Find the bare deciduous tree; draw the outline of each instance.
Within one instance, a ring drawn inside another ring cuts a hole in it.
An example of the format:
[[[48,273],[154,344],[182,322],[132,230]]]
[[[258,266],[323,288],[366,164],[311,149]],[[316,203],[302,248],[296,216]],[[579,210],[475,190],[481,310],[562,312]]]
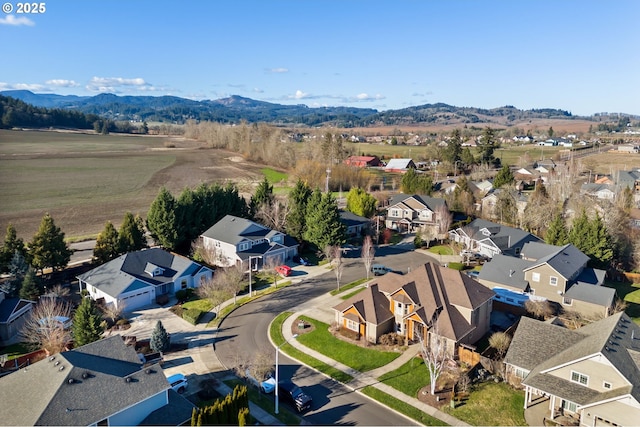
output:
[[[426,367],[427,367],[430,377],[430,392],[433,396],[435,394],[437,381],[444,368],[448,358],[445,348],[444,338],[439,335],[438,321],[436,320],[430,329],[428,335],[428,342],[426,342],[420,333],[417,334],[420,345],[420,351]]]
[[[69,288],[65,287],[60,284],[55,284],[51,289],[50,294],[53,296],[60,297],[58,298],[66,299],[70,296],[70,292]]]
[[[343,252],[341,246],[327,246],[325,249],[325,253],[330,263],[333,267],[333,271],[336,277],[337,289],[340,290],[340,282],[344,269]]]
[[[554,310],[552,306],[548,300],[526,300],[524,308],[532,315],[538,319],[546,319],[554,314]]]
[[[202,239],[198,238],[192,243],[191,248],[191,252],[192,256],[196,261],[200,261],[212,266],[223,265],[222,253],[212,246],[205,246]]]
[[[218,314],[219,310],[219,306],[231,296],[231,295],[224,281],[223,274],[214,274],[213,278],[205,282],[197,289],[197,293],[201,298],[205,298],[209,300]]]
[[[361,257],[363,261],[366,271],[366,277],[368,280],[371,269],[372,264],[375,258],[375,248],[373,244],[371,236],[367,235],[364,239],[361,250]]]
[[[489,338],[489,346],[496,350],[499,360],[502,360],[508,349],[511,342],[511,336],[504,332],[494,332]]]
[[[255,352],[249,363],[248,369],[251,376],[260,381],[264,380],[273,369],[274,365],[274,353],[273,348],[264,346]]]
[[[226,289],[233,295],[234,301],[234,306],[236,303],[237,295],[244,287],[244,273],[243,269],[242,264],[238,264],[235,266],[229,267],[225,269],[219,269],[216,271],[216,275],[222,276],[218,279],[223,282]]]
[[[439,237],[438,233],[437,226],[425,226],[421,228],[419,232],[421,237],[426,244],[426,247],[429,248],[431,241],[435,238]]]
[[[265,203],[261,204],[255,217],[264,225],[270,228],[281,232],[285,232],[286,221],[290,211],[288,199],[284,199],[280,200],[274,200],[273,203]]]
[[[263,264],[263,273],[266,274],[273,282],[276,289],[277,287],[278,280],[280,276],[276,269],[279,265],[277,261],[274,257],[270,257],[272,258],[268,258],[265,264]]]
[[[65,329],[64,325],[61,321],[61,318],[71,318],[71,310],[70,305],[55,298],[41,298],[39,302],[34,306],[27,318],[20,333],[21,337],[34,349],[46,349],[50,354],[62,352],[71,339],[71,333],[70,328]]]
[[[107,304],[104,304],[101,308],[103,312],[103,317],[110,320],[111,324],[115,324],[121,317],[127,304],[121,302],[118,304],[111,303]]]
[[[447,234],[451,225],[452,221],[452,214],[444,203],[435,208],[435,212],[437,221],[437,238],[440,239],[441,244],[443,240],[447,238]]]

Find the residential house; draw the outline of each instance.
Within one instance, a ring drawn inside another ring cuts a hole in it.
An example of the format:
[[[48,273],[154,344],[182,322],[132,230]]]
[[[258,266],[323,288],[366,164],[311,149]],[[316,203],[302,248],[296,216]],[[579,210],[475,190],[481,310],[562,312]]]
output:
[[[558,166],[553,159],[544,159],[542,160],[536,161],[534,164],[534,169],[540,173],[540,174],[545,175],[551,174],[557,167]]]
[[[481,207],[483,216],[487,218],[496,219],[501,219],[499,210],[497,209],[498,201],[502,192],[506,191],[516,207],[517,217],[516,219],[519,224],[524,217],[524,212],[528,202],[527,196],[520,191],[516,190],[492,189],[481,201]]]
[[[449,211],[444,199],[431,197],[423,195],[412,195],[398,194],[393,197],[387,210],[387,217],[385,221],[385,226],[391,229],[411,233],[424,227],[431,226],[437,226],[443,219],[442,215],[448,215]]]
[[[447,179],[445,180],[436,182],[434,185],[434,191],[443,194],[447,195],[449,194],[453,194],[458,186],[455,180],[451,179]]]
[[[380,166],[380,159],[376,156],[350,156],[344,161],[347,166],[351,166],[363,168],[366,167],[373,167]]]
[[[627,144],[625,145],[618,145],[617,150],[619,152],[625,153],[634,154],[640,153],[640,146],[631,144]]]
[[[619,171],[616,178],[616,184],[619,190],[623,190],[625,188],[630,188],[636,195],[640,194],[640,169],[636,170],[624,171]]]
[[[513,141],[515,142],[530,143],[534,142],[534,140],[533,136],[523,135],[517,135],[512,138]]]
[[[291,259],[298,254],[298,242],[293,238],[286,234],[244,218],[227,215],[219,221],[201,235],[202,242],[205,249],[214,253],[218,265],[224,267],[236,265],[243,265],[248,269],[249,261],[253,259],[257,260],[255,265],[277,265]]]
[[[77,277],[79,281],[80,291],[86,289],[90,297],[95,300],[104,299],[105,304],[111,304],[129,311],[153,304],[160,295],[172,295],[179,290],[189,288],[195,288],[213,277],[213,271],[185,257],[164,250],[160,248],[152,248],[128,253],[95,268]]]
[[[597,198],[603,200],[614,200],[616,195],[613,185],[604,184],[600,184],[594,183],[590,184],[586,184],[582,184],[580,190],[580,194],[589,196]]]
[[[496,292],[497,300],[510,304],[523,306],[527,299],[546,300],[556,303],[564,309],[578,312],[588,317],[605,317],[610,315],[615,301],[615,289],[602,286],[605,276],[605,271],[586,267],[590,258],[572,245],[556,246],[538,242],[528,242],[522,247],[520,259],[510,256],[496,255],[490,262],[485,263],[478,277],[479,282]]]
[[[603,184],[612,185],[615,183],[614,182],[611,177],[612,176],[606,175],[599,176],[596,174],[594,181],[595,184]]]
[[[404,158],[406,159],[390,159],[385,167],[385,171],[390,172],[399,172],[403,173],[410,169],[416,169],[416,166],[412,159]]]
[[[575,330],[570,330],[552,323],[543,322],[524,317],[520,321],[504,360],[508,380],[513,384],[521,384],[525,390],[524,409],[534,405],[547,405],[547,418],[553,420],[560,415],[574,419],[575,425],[584,426],[637,426],[640,419],[640,326],[636,324],[625,314],[621,312]]]
[[[194,405],[171,389],[161,367],[154,365],[144,368],[134,349],[125,345],[120,335],[115,335],[81,347],[54,355],[0,378],[0,417],[3,425],[85,426],[90,425],[137,425],[144,424],[181,425],[189,420]]]
[[[493,292],[459,271],[443,267],[435,263],[427,263],[403,275],[391,272],[377,278],[370,282],[366,290],[357,294],[334,307],[337,324],[358,333],[370,342],[376,342],[381,335],[394,331],[410,340],[415,341],[422,339],[429,342],[437,336],[444,339],[446,351],[451,357],[455,356],[459,344],[473,344],[479,340],[489,331]]]
[[[33,301],[20,298],[8,298],[6,292],[0,291],[0,346],[6,346],[14,343],[19,340],[19,333],[31,310],[34,304]]]
[[[340,217],[340,221],[346,226],[346,230],[347,236],[351,238],[355,237],[359,237],[366,233],[369,229],[372,221],[368,218],[360,216],[348,211],[341,210],[339,211]]]
[[[470,189],[476,198],[480,198],[487,194],[492,188],[493,190],[493,185],[491,181],[485,180],[480,181],[472,181],[468,183]]]
[[[498,254],[502,254],[514,256],[519,256],[521,250],[525,243],[530,242],[537,242],[541,240],[532,234],[519,229],[510,227],[495,223],[482,219],[476,219],[466,226],[458,228],[449,232],[450,239],[456,242],[463,244],[469,250],[480,253],[490,258]]]

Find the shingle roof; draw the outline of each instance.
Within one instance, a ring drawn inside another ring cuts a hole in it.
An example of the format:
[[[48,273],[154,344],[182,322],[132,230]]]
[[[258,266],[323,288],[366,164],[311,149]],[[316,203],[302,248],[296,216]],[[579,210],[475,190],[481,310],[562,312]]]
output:
[[[584,283],[575,283],[565,293],[565,297],[607,307],[613,306],[616,294],[615,289],[604,286],[600,286]]]
[[[337,311],[343,312],[353,306],[358,312],[364,321],[378,325],[394,316],[389,309],[389,302],[385,295],[380,292],[376,284],[372,284],[363,291],[355,295],[341,303],[333,307]]]
[[[582,405],[626,394],[630,392],[636,400],[640,400],[640,369],[638,353],[640,347],[640,326],[631,321],[627,315],[621,312],[573,331],[561,327],[523,318],[515,334],[504,362],[531,370],[530,374],[524,379],[523,383]],[[565,379],[554,377],[548,373],[560,366],[568,364],[580,359],[598,355],[602,355],[631,383],[633,388],[623,387],[604,393],[594,391]]]
[[[272,230],[264,226],[244,218],[236,217],[231,215],[227,215],[203,233],[202,236],[207,237],[234,245],[246,239],[253,240],[266,237]]]
[[[537,259],[529,269],[535,268],[543,264],[547,264],[568,280],[575,278],[586,265],[590,258],[571,244],[560,247],[538,243],[533,252],[540,254],[546,249],[548,251],[547,255]],[[548,247],[544,249],[543,245]],[[530,245],[525,243],[525,246]]]
[[[117,335],[67,352],[61,353],[0,378],[0,418],[5,425],[88,425],[102,420],[122,410],[168,389],[169,385],[160,367],[156,366],[143,370],[134,349],[125,345],[121,337]]]
[[[34,302],[19,298],[5,298],[0,301],[0,323],[5,323],[10,321],[13,314],[16,313],[26,306],[31,304]]]
[[[404,203],[411,207],[414,210],[423,208],[423,206],[435,212],[439,206],[445,206],[446,204],[445,200],[441,198],[437,198],[424,195],[418,195],[396,194],[391,199],[389,207],[393,207],[399,203]],[[419,203],[419,205],[415,205],[415,201]]]
[[[340,221],[348,227],[363,224],[369,223],[370,219],[360,216],[348,211],[340,210],[339,213],[340,217]]]
[[[129,290],[139,289],[147,286],[151,286],[174,281],[178,277],[191,274],[194,269],[200,269],[200,265],[184,257],[171,253],[160,248],[152,248],[128,253],[78,276],[79,279],[99,289],[108,295],[115,297]],[[163,268],[164,274],[153,277],[145,272],[148,263]]]
[[[476,219],[464,228],[470,230],[470,237],[476,241],[489,240],[493,241],[500,250],[504,252],[520,242],[540,241],[539,238],[523,230],[506,226],[482,219]]]
[[[530,266],[533,262],[505,255],[496,254],[489,262],[485,263],[478,276],[478,280],[501,284],[525,291],[529,284],[524,278],[524,270]]]
[[[412,159],[390,159],[387,164],[386,169],[406,169],[410,167],[414,167]]]

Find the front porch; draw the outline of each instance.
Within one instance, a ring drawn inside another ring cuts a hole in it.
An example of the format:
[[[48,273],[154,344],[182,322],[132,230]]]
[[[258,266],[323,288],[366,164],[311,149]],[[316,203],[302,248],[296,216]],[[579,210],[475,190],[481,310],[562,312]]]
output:
[[[529,387],[525,387],[525,394],[524,415],[528,425],[545,426],[580,426],[580,414],[575,411],[576,407],[575,403],[566,400],[554,395],[550,396],[539,390],[535,390]]]

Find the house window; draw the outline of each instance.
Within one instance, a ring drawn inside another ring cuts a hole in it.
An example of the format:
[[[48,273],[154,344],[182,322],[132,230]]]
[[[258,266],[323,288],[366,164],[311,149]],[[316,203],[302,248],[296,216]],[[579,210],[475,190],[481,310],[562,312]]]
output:
[[[536,282],[540,282],[540,275],[541,274],[533,272],[535,273],[532,273],[532,281]]]
[[[184,278],[181,282],[181,289],[183,289],[187,288],[187,280],[185,279]]]
[[[572,299],[567,297],[564,297],[563,300],[563,305],[566,305],[571,306],[572,304]]]
[[[603,384],[603,388],[609,390],[612,388],[612,384],[610,382],[604,381]]]
[[[349,319],[347,319],[347,329],[354,331],[359,332],[359,323]]]
[[[515,250],[515,255],[518,256],[520,255],[521,249],[520,247],[516,247]]]
[[[239,244],[239,251],[243,251],[248,249],[249,246],[248,243],[244,242]]]
[[[577,406],[576,403],[565,400],[562,400],[562,408],[567,411],[576,413]]]
[[[580,372],[571,371],[571,381],[574,382],[587,386],[589,377],[586,375],[579,373]]]
[[[408,314],[409,310],[409,304],[406,304],[404,307],[404,313],[405,315]]]
[[[395,217],[396,217],[400,216],[399,212],[400,211],[396,209],[392,209],[391,212],[390,216]]]
[[[550,278],[550,282],[549,282],[551,286],[557,286],[558,282],[558,278],[555,276],[551,276]]]
[[[515,371],[515,375],[517,378],[524,379],[528,374],[530,372],[521,368],[516,368]]]

